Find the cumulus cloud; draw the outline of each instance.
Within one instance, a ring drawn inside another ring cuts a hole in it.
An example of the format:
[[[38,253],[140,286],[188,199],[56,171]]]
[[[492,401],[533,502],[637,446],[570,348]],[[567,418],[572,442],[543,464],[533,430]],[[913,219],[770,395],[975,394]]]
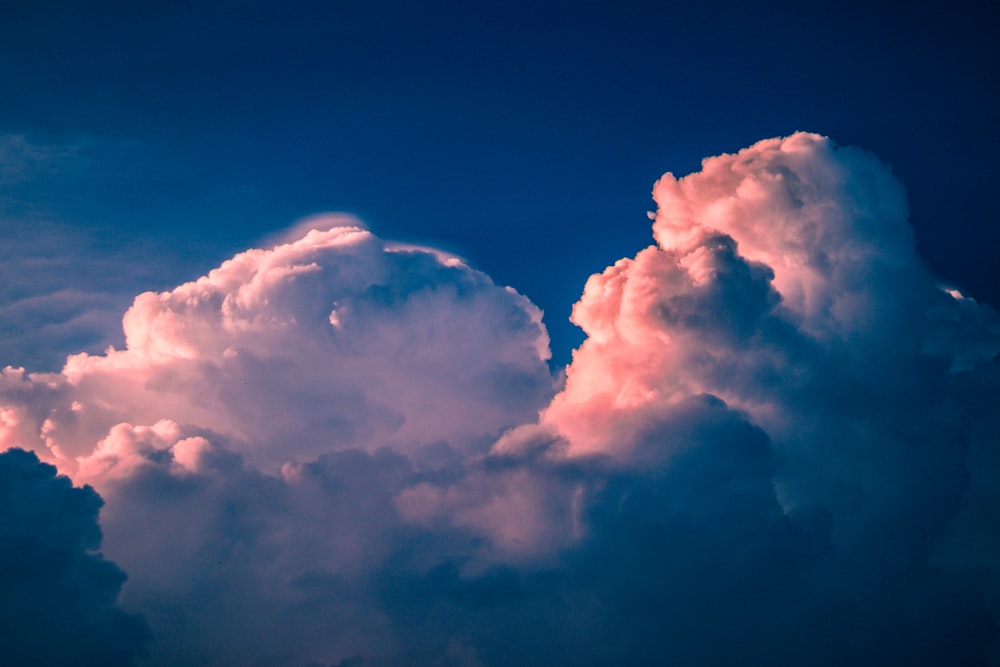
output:
[[[6,665],[42,665],[65,664],[122,666],[135,664],[150,638],[143,618],[125,613],[116,602],[125,577],[121,569],[100,555],[101,531],[97,522],[101,499],[90,487],[76,488],[66,476],[57,476],[55,467],[40,462],[34,454],[17,449],[0,454],[0,587],[0,640]]]
[[[436,444],[485,449],[500,430],[532,417],[553,388],[547,366],[548,342],[539,311],[524,296],[500,287],[459,260],[414,249],[392,249],[368,231],[335,219],[294,241],[239,254],[206,276],[165,293],[142,293],[123,317],[126,349],[70,356],[61,373],[27,378],[19,370],[5,370],[6,383],[45,386],[53,401],[42,413],[8,394],[4,402],[23,440],[70,472],[117,423],[152,425],[163,419],[207,429],[238,443],[241,451],[256,463],[275,467],[288,460],[306,460],[333,449],[390,445],[407,450]]]
[[[542,419],[567,437],[569,456],[599,453],[626,458],[640,454],[649,427],[686,397],[707,393],[744,412],[772,438],[783,464],[776,481],[788,509],[818,503],[848,515],[875,514],[872,530],[881,530],[894,512],[906,515],[933,493],[960,503],[970,440],[962,437],[976,406],[957,399],[956,386],[971,380],[970,368],[991,371],[1000,348],[1000,323],[995,312],[948,293],[923,269],[913,249],[901,187],[878,159],[857,149],[839,148],[822,136],[799,134],[766,141],[737,153],[704,160],[702,171],[679,180],[665,174],[653,192],[660,207],[653,226],[657,244],[591,278],[572,317],[589,334],[569,367],[566,389],[556,397]]]
[[[969,478],[996,478],[993,448],[982,435],[993,432],[994,418],[985,416],[997,403],[996,380],[1000,322],[996,314],[938,286],[914,253],[902,189],[887,167],[862,150],[836,147],[830,139],[802,133],[787,138],[763,141],[736,154],[705,159],[701,171],[679,180],[667,173],[653,189],[659,207],[653,226],[657,244],[591,278],[572,317],[589,334],[568,368],[566,387],[545,411],[541,421],[564,437],[564,457],[606,456],[629,466],[650,459],[669,460],[690,447],[690,438],[670,436],[678,407],[698,395],[716,397],[766,433],[777,462],[772,477],[783,511],[791,518],[827,517],[831,553],[824,566],[875,597],[860,596],[859,615],[891,604],[892,595],[943,595],[936,585],[975,608],[986,589],[967,586],[965,566],[940,557],[960,523],[986,540],[990,524],[963,524],[973,493]],[[900,621],[943,628],[941,598],[892,611]],[[892,638],[873,636],[859,655],[890,649]],[[985,606],[997,617],[995,589]],[[942,585],[940,566],[956,579]]]
[[[533,418],[553,393],[554,381],[548,367],[548,340],[538,308],[511,289],[500,287],[456,257],[428,249],[384,242],[349,218],[312,218],[271,247],[243,252],[199,280],[164,293],[140,294],[123,319],[126,348],[101,355],[75,354],[59,373],[31,373],[9,366],[0,377],[0,444],[30,447],[80,480],[94,484],[110,501],[104,516],[108,548],[134,576],[124,595],[126,603],[146,613],[157,636],[156,664],[221,663],[295,664],[295,660],[365,652],[371,645],[389,645],[365,578],[395,546],[395,534],[406,534],[394,498],[402,475],[445,474],[488,448],[504,429]],[[233,628],[268,639],[262,643],[236,645]],[[259,612],[262,605],[296,621],[278,626]],[[344,624],[344,634],[328,631],[333,621]],[[333,593],[342,589],[357,600],[341,600]]]
[[[902,187],[877,157],[801,132],[704,161],[701,171],[679,179],[668,173],[655,186],[654,244],[590,277],[572,319],[587,332],[555,396],[541,314],[528,300],[442,252],[390,244],[346,218],[311,219],[267,248],[242,253],[202,278],[165,293],[140,295],[124,318],[126,349],[70,357],[59,374],[7,369],[0,378],[0,442],[28,446],[102,491],[107,552],[131,574],[122,602],[145,615],[156,638],[150,664],[369,665],[730,664],[989,664],[996,661],[1000,593],[996,555],[1000,317],[927,273],[915,252]]]

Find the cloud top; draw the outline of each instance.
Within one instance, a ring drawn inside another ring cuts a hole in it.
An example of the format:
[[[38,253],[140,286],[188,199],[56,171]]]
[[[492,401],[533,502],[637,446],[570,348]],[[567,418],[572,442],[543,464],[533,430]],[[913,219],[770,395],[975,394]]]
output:
[[[443,442],[455,446],[482,448],[503,429],[533,416],[553,387],[547,366],[548,340],[538,308],[513,290],[500,287],[457,259],[412,248],[393,249],[365,229],[338,218],[335,225],[311,229],[295,241],[241,253],[201,278],[168,292],[140,294],[123,318],[126,348],[101,355],[71,355],[62,372],[33,380],[56,398],[44,415],[13,404],[7,408],[23,439],[26,427],[37,429],[30,442],[71,471],[118,422],[151,426],[164,419],[209,430],[235,444],[255,462],[276,466],[287,460],[304,460],[327,451],[355,447],[375,449],[386,444],[408,450]],[[8,369],[8,383],[24,375]]]
[[[590,278],[571,317],[588,335],[567,370],[567,385],[546,411],[545,421],[569,439],[571,453],[624,453],[656,414],[688,396],[707,393],[749,412],[761,425],[781,431],[805,415],[795,414],[796,391],[822,378],[840,362],[870,376],[856,378],[864,385],[904,378],[932,354],[954,366],[984,363],[998,353],[995,313],[975,307],[976,329],[990,332],[974,351],[955,335],[972,313],[941,291],[915,255],[903,189],[886,165],[860,149],[837,147],[829,138],[800,132],[787,138],[764,140],[737,153],[704,159],[701,171],[679,179],[666,173],[653,188],[658,207],[653,226],[656,244]]]

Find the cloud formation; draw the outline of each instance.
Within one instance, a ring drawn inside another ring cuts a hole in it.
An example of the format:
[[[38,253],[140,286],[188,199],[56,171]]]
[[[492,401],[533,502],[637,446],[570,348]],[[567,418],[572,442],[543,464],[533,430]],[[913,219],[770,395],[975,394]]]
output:
[[[957,525],[977,533],[974,544],[992,543],[990,522],[974,527],[964,517],[972,510],[980,519],[987,505],[984,478],[996,479],[994,418],[1000,323],[995,312],[935,283],[915,254],[901,186],[875,157],[856,149],[837,147],[827,138],[802,133],[786,138],[763,141],[736,154],[706,159],[701,171],[679,180],[667,173],[656,185],[655,245],[591,278],[572,317],[589,335],[568,367],[566,387],[545,411],[541,422],[565,438],[565,457],[609,456],[627,467],[687,455],[692,439],[676,434],[677,414],[696,395],[717,399],[766,433],[774,461],[773,483],[784,514],[806,528],[820,520],[829,553],[817,563],[851,587],[858,619],[880,609],[901,623],[936,637],[911,655],[875,629],[849,660],[882,658],[918,664],[959,649],[947,633],[942,595],[970,606],[954,614],[997,618],[997,591],[977,578],[997,565],[984,551],[974,558],[982,570],[972,578],[966,564],[947,560]],[[916,595],[931,598],[901,606],[892,600]],[[809,591],[807,596],[831,605],[845,604]]]
[[[654,244],[591,277],[572,317],[587,333],[555,395],[541,313],[526,299],[443,253],[389,244],[345,218],[313,220],[271,248],[242,253],[197,281],[161,294],[140,294],[125,317],[126,349],[70,357],[61,373],[35,374],[8,368],[0,379],[0,443],[30,447],[103,493],[106,550],[130,575],[122,603],[145,614],[156,639],[150,664],[370,665],[647,664],[712,665],[995,664],[1000,600],[997,554],[1000,317],[993,311],[932,278],[915,253],[902,186],[876,157],[803,132],[704,161],[701,171],[679,179],[667,173],[655,186]]]
[[[126,348],[101,355],[81,354],[69,357],[62,372],[28,378],[18,370],[5,371],[9,420],[18,424],[19,438],[71,473],[118,423],[151,426],[164,419],[209,430],[233,442],[256,463],[274,468],[289,460],[307,460],[332,449],[394,447],[408,451],[438,444],[483,449],[505,428],[531,418],[553,388],[547,366],[548,341],[539,310],[513,290],[501,288],[457,259],[417,249],[393,249],[348,219],[312,220],[316,228],[292,242],[239,254],[200,279],[164,293],[139,295],[123,318]],[[40,413],[30,400],[18,406],[17,391],[46,391],[52,401]]]
[[[4,663],[12,665],[42,665],[65,664],[121,666],[134,665],[147,644],[150,636],[143,618],[125,613],[116,602],[126,575],[98,552],[102,538],[97,519],[102,500],[90,487],[76,488],[66,476],[57,476],[55,467],[40,462],[34,454],[16,448],[0,454],[0,566],[3,594],[0,598],[0,634]]]
[[[953,511],[961,506],[976,440],[967,434],[995,398],[985,386],[977,400],[963,394],[986,373],[995,373],[1000,344],[1000,321],[994,312],[936,284],[915,255],[901,186],[875,157],[815,135],[801,134],[765,141],[738,153],[705,160],[702,171],[679,180],[667,173],[653,192],[659,208],[653,227],[658,244],[590,279],[573,319],[589,333],[568,371],[567,388],[556,397],[543,418],[568,439],[568,455],[643,456],[649,432],[678,401],[706,393],[741,411],[768,434],[782,460],[774,481],[788,511],[820,507],[851,520],[834,523],[834,533],[853,549],[876,543],[889,527],[919,521],[921,528],[895,537],[898,558],[917,547],[908,540],[943,534]]]

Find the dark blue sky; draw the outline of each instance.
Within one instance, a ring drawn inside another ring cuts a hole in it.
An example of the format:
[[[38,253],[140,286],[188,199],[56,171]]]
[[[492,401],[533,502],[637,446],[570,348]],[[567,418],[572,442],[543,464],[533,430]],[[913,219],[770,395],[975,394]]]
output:
[[[0,221],[9,243],[2,259],[18,268],[18,278],[1,289],[4,303],[65,285],[114,295],[124,307],[137,290],[170,288],[311,213],[340,210],[358,214],[382,237],[434,244],[455,251],[502,283],[514,285],[544,309],[559,364],[582,336],[566,319],[588,275],[651,242],[647,217],[652,183],[666,170],[681,174],[697,169],[701,157],[738,150],[759,139],[804,129],[868,149],[890,163],[907,187],[921,254],[931,269],[972,295],[1000,305],[995,256],[998,233],[990,207],[996,174],[999,25],[986,3],[949,3],[946,7],[797,3],[384,2],[7,2],[0,4],[0,137],[23,137],[35,157],[6,155]],[[45,263],[17,263],[18,258],[58,252],[75,257],[54,276],[41,276]]]

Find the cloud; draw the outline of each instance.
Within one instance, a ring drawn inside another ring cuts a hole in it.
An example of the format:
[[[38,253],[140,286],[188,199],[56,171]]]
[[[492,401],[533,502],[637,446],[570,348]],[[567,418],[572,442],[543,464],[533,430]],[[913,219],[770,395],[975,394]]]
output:
[[[40,177],[50,177],[84,168],[87,162],[83,155],[87,142],[82,141],[60,144],[35,141],[22,134],[0,133],[0,184],[7,188],[34,181]]]
[[[589,334],[568,368],[566,387],[545,411],[541,422],[565,438],[565,457],[608,456],[629,467],[650,460],[672,460],[690,447],[690,437],[660,437],[673,429],[677,409],[699,394],[717,398],[767,433],[776,461],[772,477],[777,498],[788,517],[827,516],[831,554],[822,567],[859,586],[857,614],[893,607],[892,595],[925,595],[939,585],[974,608],[984,590],[966,580],[965,565],[941,559],[959,524],[986,540],[988,522],[973,528],[965,520],[972,497],[984,512],[984,478],[996,479],[994,446],[983,437],[996,426],[987,406],[996,405],[1000,322],[995,312],[941,289],[915,255],[901,186],[875,157],[856,149],[836,147],[830,139],[802,133],[787,138],[763,141],[736,154],[706,159],[700,172],[678,179],[667,173],[653,189],[659,208],[653,225],[657,244],[591,278],[572,317]],[[937,600],[893,611],[902,622],[944,624]],[[891,650],[892,638],[871,636],[859,656]],[[984,607],[996,618],[998,598],[993,588]],[[942,575],[940,567],[956,580],[929,582]]]
[[[815,135],[801,134],[761,142],[737,154],[705,159],[702,171],[679,180],[665,174],[653,192],[660,207],[653,226],[658,243],[590,278],[572,317],[589,334],[567,371],[567,385],[547,409],[542,420],[567,438],[569,456],[601,453],[626,459],[642,455],[647,432],[674,404],[696,394],[709,394],[744,412],[769,435],[783,460],[775,482],[788,509],[816,503],[833,507],[860,528],[859,516],[872,515],[872,530],[924,503],[931,492],[955,508],[962,500],[970,441],[963,435],[977,406],[957,399],[956,386],[971,380],[970,369],[992,374],[1000,347],[1000,323],[995,312],[946,293],[921,265],[913,249],[901,186],[875,157]],[[874,502],[855,507],[863,498]]]
[[[6,369],[0,379],[0,442],[30,446],[103,493],[105,550],[130,573],[122,604],[145,615],[156,638],[149,664],[367,665],[730,664],[989,664],[996,661],[1000,595],[997,553],[1000,316],[930,276],[915,253],[902,187],[878,158],[819,136],[801,133],[705,160],[700,171],[678,180],[668,173],[655,186],[654,244],[590,277],[572,318],[587,334],[557,391],[547,367],[548,343],[537,307],[446,253],[387,243],[343,216],[313,219],[269,248],[243,252],[197,281],[137,298],[124,319],[126,349],[70,357],[59,374]]]
[[[102,534],[97,522],[101,499],[90,487],[76,488],[66,476],[57,476],[55,467],[40,462],[34,454],[16,448],[0,454],[0,583],[4,592],[0,600],[0,631],[5,663],[15,665],[79,664],[84,665],[133,665],[149,641],[148,629],[141,617],[125,613],[116,602],[125,576],[118,567],[98,554]]]
[[[44,416],[11,399],[8,409],[36,430],[28,441],[69,472],[118,422],[151,425],[166,419],[207,429],[239,444],[240,451],[256,463],[276,467],[288,460],[306,460],[327,451],[355,447],[374,449],[387,444],[407,451],[445,441],[454,446],[483,449],[505,428],[531,418],[552,390],[547,364],[548,340],[538,309],[513,290],[501,288],[460,261],[413,249],[390,249],[367,230],[339,225],[310,231],[294,242],[239,254],[202,278],[165,293],[139,295],[123,318],[126,348],[101,355],[81,354],[69,357],[61,373],[27,381],[46,386],[55,399]],[[7,370],[9,379],[23,375]]]
[[[448,470],[485,451],[505,428],[533,419],[554,391],[548,364],[548,339],[538,310],[527,299],[446,254],[384,242],[344,217],[312,219],[295,239],[279,239],[273,247],[241,253],[206,276],[168,292],[139,295],[123,319],[126,349],[71,356],[60,373],[32,373],[9,367],[0,375],[0,442],[30,447],[77,478],[97,486],[110,502],[103,518],[109,549],[133,577],[123,596],[127,606],[144,611],[157,637],[154,664],[228,663],[295,664],[299,659],[349,655],[392,642],[372,593],[364,588],[365,577],[396,547],[396,535],[412,529],[401,519],[393,497],[403,486],[390,480]],[[268,639],[238,646],[232,629]],[[259,615],[262,608],[275,609],[287,623]],[[346,624],[344,633],[329,632],[333,621]]]

